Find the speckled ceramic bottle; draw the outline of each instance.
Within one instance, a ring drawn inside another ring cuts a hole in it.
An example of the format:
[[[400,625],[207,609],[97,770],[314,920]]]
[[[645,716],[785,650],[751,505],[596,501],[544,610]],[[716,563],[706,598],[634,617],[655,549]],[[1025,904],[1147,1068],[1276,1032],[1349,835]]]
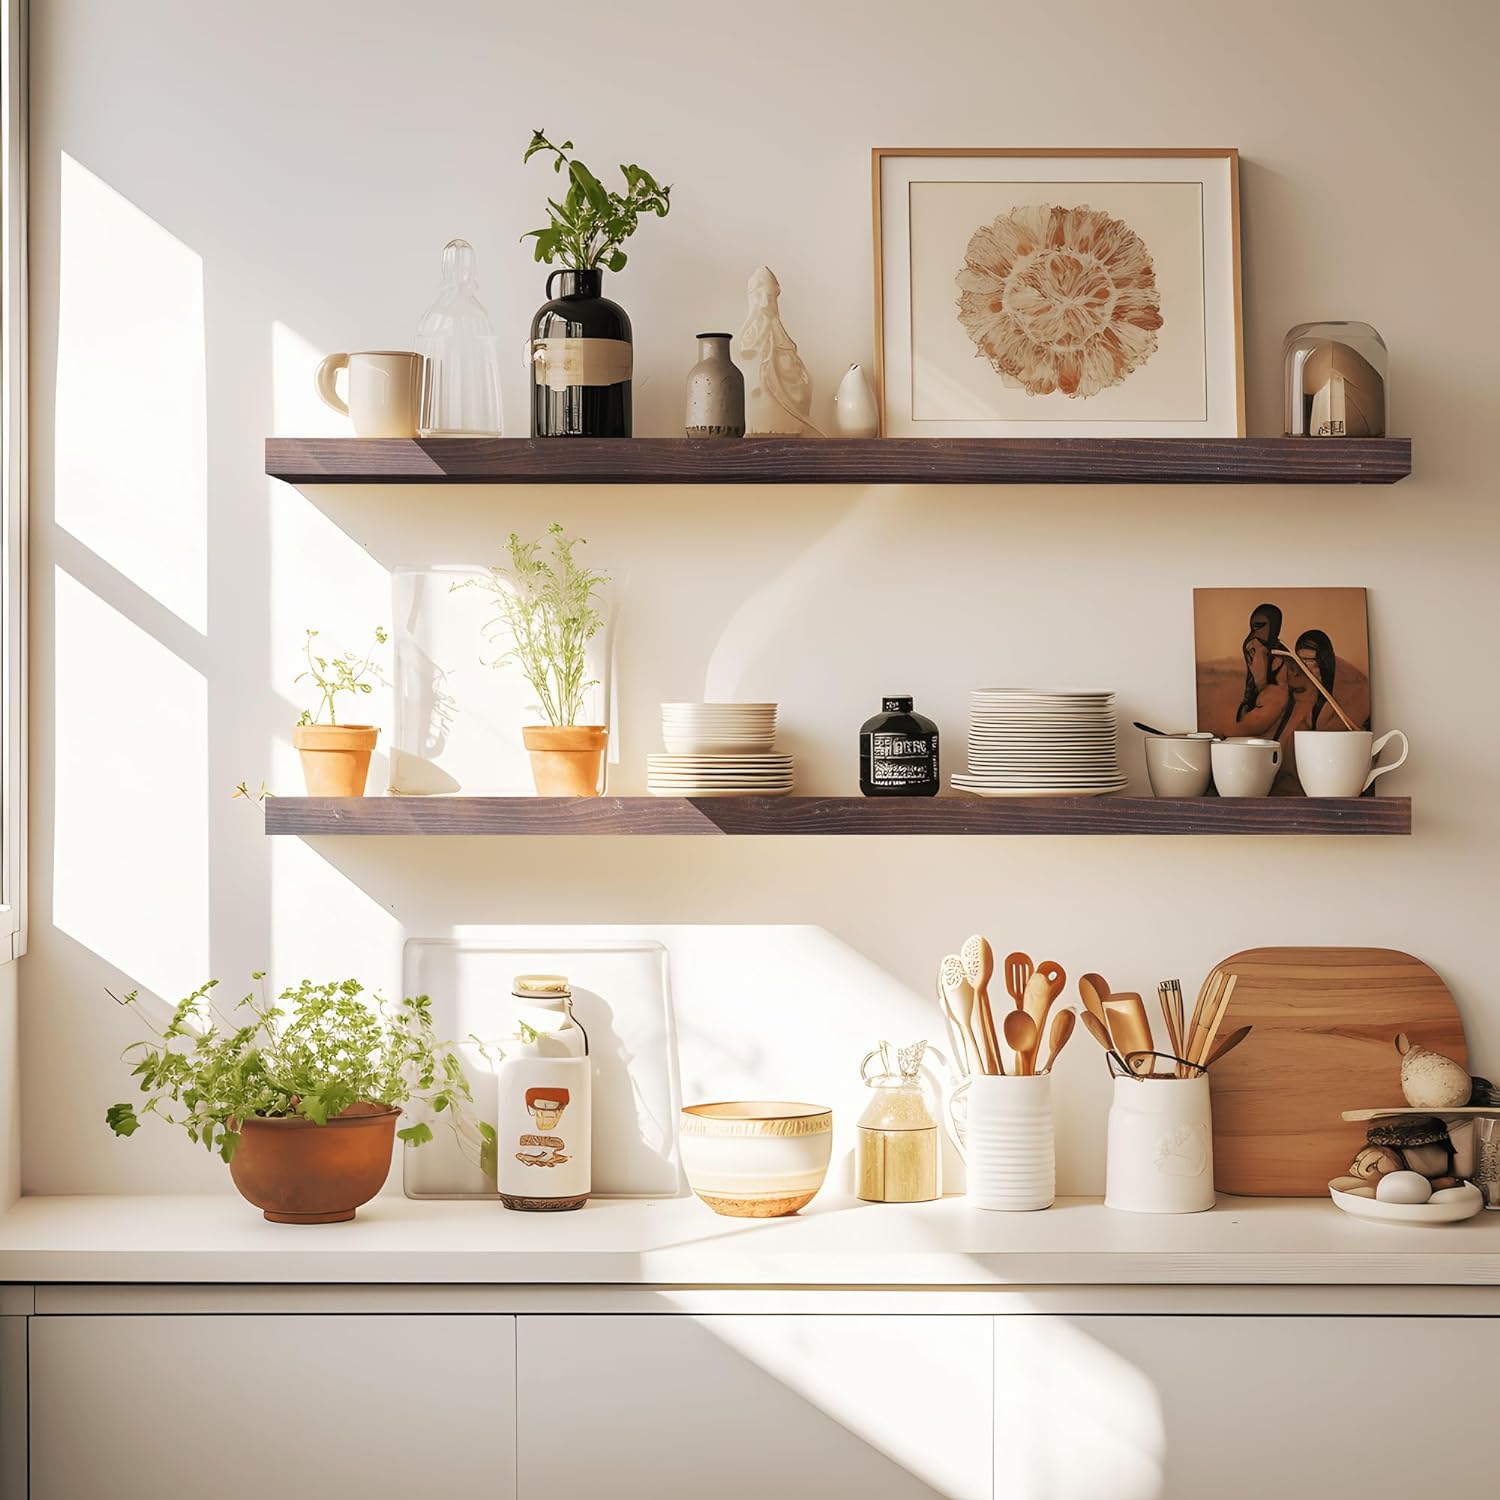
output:
[[[689,373],[687,382],[685,431],[688,438],[741,438],[745,430],[745,388],[743,376],[730,357],[731,334],[722,332],[698,334],[699,359]]]

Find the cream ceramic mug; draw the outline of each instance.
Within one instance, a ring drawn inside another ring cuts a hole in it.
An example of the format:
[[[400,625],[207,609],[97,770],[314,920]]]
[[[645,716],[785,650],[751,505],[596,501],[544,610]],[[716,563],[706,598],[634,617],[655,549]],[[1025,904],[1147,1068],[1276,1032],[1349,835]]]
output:
[[[1282,762],[1281,748],[1278,741],[1254,738],[1239,737],[1214,742],[1211,749],[1211,759],[1213,782],[1221,797],[1266,797],[1270,791]]]
[[[417,436],[424,357],[416,352],[401,351],[333,352],[320,363],[315,377],[318,394],[327,405],[350,418],[359,438],[413,438]],[[338,395],[336,380],[339,369],[347,370],[348,402]]]
[[[1370,731],[1294,731],[1294,740],[1297,775],[1307,796],[1345,798],[1359,797],[1380,776],[1405,764],[1409,751],[1408,740],[1402,731],[1393,729],[1376,740]],[[1388,763],[1372,767],[1375,758],[1393,738],[1401,740],[1400,756]]]

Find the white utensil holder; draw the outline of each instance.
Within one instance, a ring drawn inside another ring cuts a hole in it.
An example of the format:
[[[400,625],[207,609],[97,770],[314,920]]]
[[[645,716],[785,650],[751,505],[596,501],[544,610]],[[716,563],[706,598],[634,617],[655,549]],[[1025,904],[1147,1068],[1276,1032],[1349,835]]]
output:
[[[1212,1131],[1209,1078],[1206,1073],[1185,1079],[1173,1076],[1115,1077],[1108,1127],[1106,1207],[1140,1213],[1180,1214],[1206,1211],[1214,1206]]]
[[[1055,1200],[1055,1148],[1050,1077],[988,1076],[974,1076],[960,1093],[966,1096],[966,1116],[961,1127],[955,1117],[955,1135],[967,1169],[967,1196],[974,1208],[1002,1211],[1033,1211],[1048,1208]]]

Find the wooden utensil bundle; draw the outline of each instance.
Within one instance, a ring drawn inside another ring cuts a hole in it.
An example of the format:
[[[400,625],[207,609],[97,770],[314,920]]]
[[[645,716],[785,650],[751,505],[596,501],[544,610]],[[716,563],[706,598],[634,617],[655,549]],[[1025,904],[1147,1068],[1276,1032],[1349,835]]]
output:
[[[1187,1069],[1206,1070],[1217,1060],[1245,1040],[1251,1029],[1248,1025],[1231,1034],[1219,1048],[1214,1045],[1239,976],[1216,969],[1206,978],[1197,998],[1191,1019],[1185,1023],[1180,982],[1176,980],[1165,981],[1158,986],[1158,994],[1174,1055],[1178,1060],[1177,1077],[1189,1076]]]
[[[1012,1053],[1010,1072],[1017,1077],[1049,1072],[1074,1030],[1074,1012],[1064,1010],[1055,1017],[1049,1034],[1046,1024],[1051,1007],[1067,982],[1064,970],[1051,960],[1035,966],[1025,953],[1007,954],[1003,967],[1004,981],[1015,1008],[1005,1013],[998,1030],[988,988],[996,968],[992,946],[978,934],[966,940],[958,955],[947,955],[940,965],[937,988],[951,1037],[961,1042],[964,1075],[1001,1076],[1007,1072],[1001,1046],[1001,1036]],[[1044,1039],[1049,1045],[1045,1065],[1038,1069],[1038,1058]]]

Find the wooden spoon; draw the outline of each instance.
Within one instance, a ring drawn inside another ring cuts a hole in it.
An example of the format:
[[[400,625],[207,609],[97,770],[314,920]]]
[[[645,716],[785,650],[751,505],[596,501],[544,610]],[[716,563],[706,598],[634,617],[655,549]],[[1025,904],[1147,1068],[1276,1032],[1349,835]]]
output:
[[[1006,988],[1016,1008],[1022,1007],[1026,988],[1032,976],[1034,966],[1030,956],[1020,952],[1012,952],[1004,959],[1004,971]]]
[[[1034,1070],[1035,1051],[1040,1040],[1036,1026],[1030,1015],[1020,1010],[1010,1010],[1004,1015],[1003,1030],[1006,1043],[1016,1055],[1017,1060],[1016,1073],[1021,1076],[1030,1076]]]
[[[1132,1071],[1138,1072],[1150,1065],[1150,1059],[1146,1058],[1131,1062],[1131,1054],[1153,1051],[1153,1039],[1142,998],[1138,993],[1127,992],[1111,996],[1104,1002],[1109,1030],[1115,1049],[1130,1065]]]
[[[1206,1068],[1210,1068],[1247,1038],[1253,1029],[1252,1025],[1246,1025],[1233,1032],[1217,1047],[1204,1065]]]
[[[965,940],[960,952],[965,974],[975,993],[975,1014],[977,1029],[986,1052],[996,1058],[998,1071],[999,1043],[988,993],[988,985],[994,973],[994,955],[990,944],[982,936],[974,935]]]
[[[1109,1056],[1114,1057],[1124,1072],[1129,1071],[1114,1049],[1107,1028],[1091,1011],[1084,1010],[1079,1017],[1086,1030]]]
[[[1231,973],[1217,1001],[1211,1019],[1207,1022],[1202,1040],[1198,1045],[1193,1060],[1201,1065],[1209,1054],[1212,1048],[1224,1016],[1230,1003],[1238,978],[1237,974]]]
[[[997,1070],[990,1065],[990,1060],[975,1029],[974,1018],[975,997],[973,989],[967,980],[961,960],[956,955],[948,955],[942,961],[939,974],[944,995],[961,1031],[973,1049],[974,1071],[981,1074],[992,1073]]]
[[[1053,1018],[1048,1041],[1048,1056],[1041,1071],[1045,1074],[1050,1073],[1058,1056],[1072,1036],[1077,1020],[1077,1012],[1071,1008],[1064,1008],[1056,1013]]]
[[[1090,973],[1081,977],[1078,983],[1080,996],[1087,1012],[1093,1015],[1105,1029],[1107,1034],[1108,1026],[1105,1003],[1109,995],[1109,987],[1101,975]]]

